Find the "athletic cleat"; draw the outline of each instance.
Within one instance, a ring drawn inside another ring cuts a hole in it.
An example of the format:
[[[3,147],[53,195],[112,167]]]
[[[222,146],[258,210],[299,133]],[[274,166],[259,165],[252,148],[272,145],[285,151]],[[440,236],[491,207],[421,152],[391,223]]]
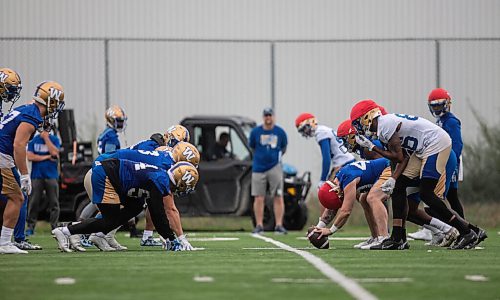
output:
[[[163,243],[159,240],[154,239],[151,235],[150,237],[149,237],[145,240],[141,239],[140,244],[140,246],[153,247],[159,246],[163,246]]]
[[[68,237],[63,233],[62,228],[63,227],[59,227],[52,230],[52,232],[53,236],[56,240],[58,244],[58,248],[63,252],[72,252],[72,251],[69,247]]]
[[[286,229],[285,230],[284,226],[276,226],[274,230],[274,233],[277,234],[286,234],[288,233]]]
[[[360,247],[360,249],[365,250],[370,250],[371,248],[379,245],[384,241],[389,238],[388,235],[387,237],[383,237],[379,238],[378,237],[374,239],[373,239],[372,243],[365,245]]]
[[[13,245],[22,250],[42,250],[42,248],[40,245],[34,244],[33,244],[26,239],[27,240],[25,240],[18,242],[14,242]]]
[[[89,239],[89,235],[83,234],[81,235],[80,236],[80,243],[82,247],[90,248],[94,246],[92,242]]]
[[[457,239],[459,237],[459,233],[457,229],[453,228],[451,228],[444,236],[444,237],[439,245],[441,247],[448,247],[452,245]]]
[[[399,240],[401,241],[396,241],[391,238],[388,238],[383,241],[380,245],[371,247],[370,250],[402,250],[409,249],[409,245],[407,241]]]
[[[259,225],[257,225],[252,232],[254,234],[262,234],[264,231],[263,227]]]
[[[476,232],[477,238],[477,240],[474,246],[476,246],[480,244],[482,242],[488,237],[486,231],[483,229],[481,228],[480,227],[478,232]]]
[[[99,250],[104,251],[115,251],[115,249],[111,247],[108,243],[105,238],[98,236],[95,234],[91,234],[89,238],[89,239]]]
[[[412,233],[408,234],[408,237],[410,237],[416,240],[420,240],[431,241],[432,239],[432,233],[429,229],[423,228],[422,227],[419,231]]]
[[[121,245],[116,239],[114,234],[112,234],[108,233],[105,237],[105,239],[109,245],[109,246],[113,248],[117,251],[121,251],[128,250],[128,248],[124,246]],[[161,243],[160,244],[161,246]]]
[[[86,250],[85,248],[81,246],[81,244],[80,235],[71,235],[69,238],[70,249],[80,252],[85,252]]]
[[[9,243],[3,246],[0,246],[0,254],[28,254],[28,252],[24,250],[22,250],[18,248],[12,243]]]
[[[474,231],[470,230],[470,232],[466,234],[460,235],[453,245],[448,248],[448,249],[452,250],[467,249],[473,248],[478,238]],[[472,245],[471,247],[465,248],[470,245]]]
[[[430,242],[425,243],[425,245],[430,246],[440,246],[440,245],[444,239],[445,238],[445,234],[441,232],[437,232],[439,233],[432,233],[432,238]]]
[[[363,246],[367,245],[373,242],[376,238],[370,237],[370,238],[364,241],[353,246],[355,249],[359,249]]]

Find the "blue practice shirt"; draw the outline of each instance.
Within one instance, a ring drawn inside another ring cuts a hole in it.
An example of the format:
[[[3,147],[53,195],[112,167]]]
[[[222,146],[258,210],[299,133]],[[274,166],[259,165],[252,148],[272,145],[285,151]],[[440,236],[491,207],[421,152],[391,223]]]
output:
[[[283,151],[287,145],[287,136],[284,130],[280,127],[275,125],[271,130],[265,130],[262,125],[254,128],[251,132],[249,139],[249,145],[254,151],[253,163],[252,168],[253,172],[264,172],[272,168],[280,162]]]
[[[124,159],[132,161],[140,162],[156,166],[165,170],[168,170],[175,163],[173,159],[169,153],[164,151],[148,151],[140,150],[123,149],[101,155],[96,158],[96,161],[100,161],[108,159]]]
[[[50,159],[42,161],[33,161],[32,164],[31,179],[58,179],[59,175],[58,170],[58,162]],[[36,135],[33,139],[28,145],[28,151],[29,151],[37,155],[50,155],[49,150],[44,140],[40,135]],[[60,149],[60,141],[58,137],[49,133],[49,137],[54,146]]]
[[[17,129],[21,123],[25,122],[31,124],[37,129],[42,125],[43,121],[42,117],[38,108],[35,104],[28,104],[17,107],[8,114],[4,116],[0,125],[0,153],[6,154],[13,157],[13,145]]]
[[[129,148],[129,149],[136,150],[155,151],[154,150],[161,146],[157,143],[157,142],[150,139],[146,140],[144,140],[130,147]]]
[[[114,151],[120,149],[120,142],[118,136],[118,135],[115,129],[108,127],[106,127],[106,128],[97,139],[98,151],[99,154],[102,154]]]
[[[437,124],[443,128],[449,135],[452,141],[452,148],[457,158],[457,162],[459,162],[463,147],[463,143],[461,133],[461,123],[459,119],[455,115],[450,112],[446,113],[438,119]]]

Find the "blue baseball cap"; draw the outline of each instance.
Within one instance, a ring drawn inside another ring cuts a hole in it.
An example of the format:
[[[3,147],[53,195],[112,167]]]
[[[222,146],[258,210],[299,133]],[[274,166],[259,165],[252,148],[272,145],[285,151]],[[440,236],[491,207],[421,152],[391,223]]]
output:
[[[270,107],[266,108],[263,111],[263,116],[270,115],[274,115],[274,112],[272,108]]]

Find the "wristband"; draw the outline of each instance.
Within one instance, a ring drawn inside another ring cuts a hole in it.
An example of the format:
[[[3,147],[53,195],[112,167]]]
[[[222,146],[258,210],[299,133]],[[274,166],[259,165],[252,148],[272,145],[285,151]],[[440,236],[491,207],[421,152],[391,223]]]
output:
[[[332,234],[336,232],[336,230],[337,232],[339,228],[337,228],[334,224],[330,227],[330,232],[331,230]]]

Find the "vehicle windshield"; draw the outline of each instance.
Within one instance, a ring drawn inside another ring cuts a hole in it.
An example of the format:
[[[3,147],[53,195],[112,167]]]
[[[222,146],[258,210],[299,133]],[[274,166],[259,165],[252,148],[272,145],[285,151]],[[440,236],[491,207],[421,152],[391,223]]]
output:
[[[251,131],[254,127],[253,125],[248,123],[245,123],[241,125],[241,129],[242,129],[247,139],[248,140],[250,136]]]

